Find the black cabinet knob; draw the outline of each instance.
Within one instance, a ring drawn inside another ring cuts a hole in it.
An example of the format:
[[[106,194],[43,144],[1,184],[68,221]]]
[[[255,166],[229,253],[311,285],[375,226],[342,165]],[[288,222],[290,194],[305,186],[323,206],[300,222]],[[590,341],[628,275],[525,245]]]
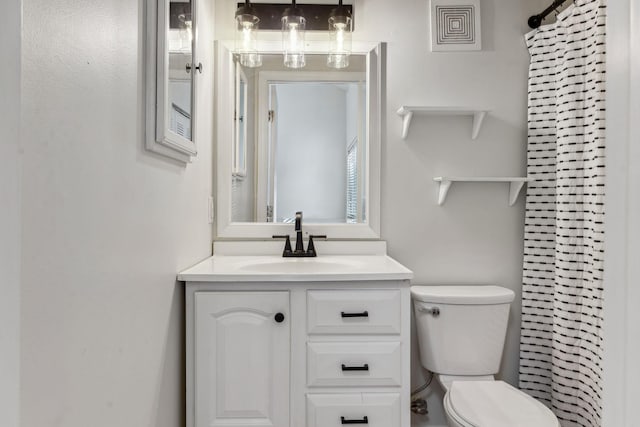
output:
[[[277,323],[280,323],[284,321],[285,317],[283,313],[278,312],[278,313],[275,314],[274,318]]]

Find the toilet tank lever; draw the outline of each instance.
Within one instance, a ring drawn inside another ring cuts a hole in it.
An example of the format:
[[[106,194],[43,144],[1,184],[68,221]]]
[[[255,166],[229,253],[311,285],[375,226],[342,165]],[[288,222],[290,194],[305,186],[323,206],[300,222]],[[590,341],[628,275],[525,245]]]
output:
[[[429,307],[420,305],[418,308],[419,311],[424,313],[431,314],[435,317],[439,316],[440,312],[440,309],[437,307]]]

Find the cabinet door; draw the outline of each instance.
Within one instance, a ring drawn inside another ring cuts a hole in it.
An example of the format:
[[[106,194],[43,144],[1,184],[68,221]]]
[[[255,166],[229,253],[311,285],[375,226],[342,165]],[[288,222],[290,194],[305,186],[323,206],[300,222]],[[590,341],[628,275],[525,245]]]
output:
[[[289,292],[195,292],[195,373],[196,399],[195,403],[196,427],[239,427],[260,426],[287,427],[289,423],[289,360],[290,350]]]

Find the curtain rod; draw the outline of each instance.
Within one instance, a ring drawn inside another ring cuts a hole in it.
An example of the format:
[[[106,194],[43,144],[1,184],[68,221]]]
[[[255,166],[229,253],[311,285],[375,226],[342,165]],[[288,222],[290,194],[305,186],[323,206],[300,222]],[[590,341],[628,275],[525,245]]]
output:
[[[540,14],[531,16],[528,20],[528,24],[530,28],[534,29],[539,27],[544,19],[553,11],[568,0],[554,0],[553,3],[542,12]]]

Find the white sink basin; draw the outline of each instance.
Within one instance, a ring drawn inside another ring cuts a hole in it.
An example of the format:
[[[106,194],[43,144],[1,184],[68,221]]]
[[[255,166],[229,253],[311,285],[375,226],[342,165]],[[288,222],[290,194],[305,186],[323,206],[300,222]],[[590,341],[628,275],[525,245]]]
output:
[[[412,272],[388,256],[382,255],[368,255],[364,256],[352,255],[330,255],[311,258],[284,258],[280,256],[213,256],[177,275],[179,280],[204,282],[221,281],[233,282],[248,281],[343,281],[366,280],[403,280],[412,278]]]
[[[333,258],[329,260],[321,258],[282,258],[274,259],[270,257],[254,257],[257,258],[269,258],[267,259],[258,259],[249,261],[245,264],[241,264],[237,267],[241,270],[249,272],[274,273],[317,273],[330,272],[334,273],[343,272],[347,272],[354,269],[360,269],[366,265],[363,261],[351,259],[347,257],[340,259]]]

